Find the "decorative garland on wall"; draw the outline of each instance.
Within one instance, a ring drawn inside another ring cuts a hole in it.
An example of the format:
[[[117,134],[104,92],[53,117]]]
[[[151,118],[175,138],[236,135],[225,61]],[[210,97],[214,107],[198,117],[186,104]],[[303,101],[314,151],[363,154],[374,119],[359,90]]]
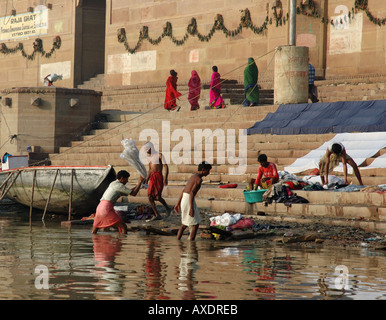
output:
[[[21,52],[22,56],[26,58],[28,60],[34,60],[36,54],[42,54],[40,55],[46,58],[50,58],[55,51],[61,48],[61,39],[58,35],[54,39],[52,49],[48,52],[46,52],[43,48],[43,40],[39,38],[35,39],[33,43],[33,51],[30,55],[25,52],[23,43],[20,42],[16,47],[9,49],[5,43],[1,43],[0,48],[0,53],[5,54],[3,55],[13,54],[19,51]]]
[[[217,31],[221,31],[228,37],[233,37],[242,32],[243,28],[249,28],[254,34],[260,34],[267,29],[268,19],[268,14],[261,26],[256,26],[252,21],[249,9],[241,10],[242,13],[238,27],[236,29],[232,30],[227,29],[224,23],[224,17],[218,13],[211,29],[207,35],[199,33],[196,18],[192,18],[190,23],[187,27],[185,35],[180,39],[175,38],[173,34],[172,24],[166,21],[166,25],[163,29],[163,33],[159,37],[154,39],[149,36],[149,30],[147,26],[143,26],[142,30],[140,31],[139,38],[135,47],[131,49],[127,41],[126,32],[124,28],[118,29],[118,42],[123,43],[127,51],[132,54],[136,52],[140,47],[143,41],[146,40],[153,45],[158,45],[164,37],[169,37],[175,45],[180,46],[184,44],[190,36],[195,36],[202,42],[208,42]]]
[[[368,8],[368,0],[355,0],[355,10],[361,10],[365,12],[369,20],[373,23],[379,26],[384,26],[386,23],[386,18],[378,18],[374,17],[374,16]]]
[[[275,4],[271,9],[273,18],[269,18],[269,10],[267,4],[267,14],[265,19],[261,26],[256,26],[252,21],[249,9],[241,10],[241,15],[240,22],[237,28],[233,30],[228,30],[225,25],[223,16],[218,13],[211,29],[207,35],[201,34],[198,30],[197,22],[196,18],[192,18],[190,23],[187,27],[185,35],[180,39],[175,38],[173,31],[171,22],[166,22],[166,25],[163,29],[163,33],[158,37],[154,39],[149,36],[149,30],[148,26],[143,26],[136,45],[132,48],[128,44],[125,28],[119,29],[117,35],[119,43],[123,43],[124,47],[131,54],[135,54],[140,47],[143,41],[146,40],[153,45],[158,45],[164,37],[169,37],[174,44],[178,46],[182,45],[188,40],[189,36],[196,36],[200,42],[209,42],[216,31],[222,31],[226,37],[233,37],[241,33],[244,28],[249,29],[256,34],[261,34],[267,29],[267,25],[275,23],[277,27],[285,25],[289,18],[289,12],[284,16],[282,1],[276,0]],[[296,14],[319,19],[324,23],[329,23],[334,26],[338,23],[342,24],[345,22],[342,19],[338,22],[324,17],[320,18],[320,14],[314,0],[308,0],[306,3],[300,2],[296,9]],[[374,17],[368,8],[368,0],[355,0],[354,6],[348,14],[349,19],[353,18],[358,11],[364,11],[371,22],[377,25],[382,26],[386,24],[386,18],[381,19]]]

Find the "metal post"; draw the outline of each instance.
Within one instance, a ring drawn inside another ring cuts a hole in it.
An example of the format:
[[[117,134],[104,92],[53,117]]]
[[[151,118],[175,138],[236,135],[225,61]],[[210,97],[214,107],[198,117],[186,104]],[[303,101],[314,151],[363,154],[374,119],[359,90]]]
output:
[[[30,205],[30,209],[29,220],[31,226],[32,218],[33,205],[34,197],[35,182],[36,178],[36,170],[34,170],[33,175],[32,189],[31,194]]]
[[[46,204],[42,218],[43,223],[45,218],[46,213],[50,200],[54,187],[56,180],[59,170],[58,168],[56,171],[56,173],[52,184],[49,195],[47,199]]]
[[[290,0],[290,15],[289,38],[289,45],[292,46],[296,46],[296,0]]]
[[[71,219],[72,204],[73,192],[73,185],[74,173],[74,169],[72,169],[71,172],[70,189],[69,207],[68,217],[68,221],[72,220]]]

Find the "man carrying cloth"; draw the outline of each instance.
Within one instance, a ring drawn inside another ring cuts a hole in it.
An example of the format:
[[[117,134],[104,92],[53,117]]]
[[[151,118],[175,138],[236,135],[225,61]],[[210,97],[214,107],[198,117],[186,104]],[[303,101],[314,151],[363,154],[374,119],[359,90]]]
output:
[[[189,239],[194,241],[199,227],[199,224],[202,220],[200,216],[199,211],[196,206],[195,197],[197,193],[201,187],[202,182],[202,178],[209,175],[212,166],[204,161],[198,167],[198,172],[191,177],[184,188],[178,201],[174,208],[175,212],[179,212],[181,208],[181,217],[182,223],[180,228],[177,234],[177,239],[180,240],[186,227],[189,227],[190,235]]]
[[[155,202],[156,200],[162,203],[166,210],[166,216],[168,217],[171,211],[167,203],[162,197],[162,193],[164,186],[168,186],[168,175],[169,171],[168,166],[164,157],[161,153],[155,151],[154,146],[150,141],[144,147],[147,154],[148,159],[149,163],[149,168],[147,177],[145,181],[149,184],[148,191],[148,197],[149,201],[155,215],[150,219],[150,221],[163,219],[157,210]],[[165,177],[162,173],[164,167],[165,169]]]
[[[124,170],[118,172],[117,176],[117,180],[113,181],[109,186],[104,193],[96,210],[95,218],[94,219],[92,233],[96,234],[100,228],[117,227],[119,232],[126,234],[127,232],[127,227],[124,221],[117,214],[114,209],[114,205],[117,200],[120,196],[129,195],[136,196],[140,188],[143,181],[143,177],[140,177],[140,181],[134,189],[127,188],[126,185],[130,176],[128,172]]]
[[[257,159],[260,164],[260,166],[258,170],[257,178],[255,179],[250,179],[249,184],[250,190],[256,190],[259,186],[264,189],[269,189],[270,186],[278,182],[279,181],[279,177],[276,165],[274,163],[270,162],[267,161],[267,156],[264,154],[260,154]]]

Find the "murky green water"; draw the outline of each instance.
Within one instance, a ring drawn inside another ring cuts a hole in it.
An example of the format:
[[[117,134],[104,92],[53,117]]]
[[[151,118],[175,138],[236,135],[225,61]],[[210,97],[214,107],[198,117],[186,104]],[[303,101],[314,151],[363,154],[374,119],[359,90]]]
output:
[[[60,222],[48,222],[44,226],[40,220],[29,223],[28,218],[13,217],[8,214],[0,219],[0,299],[14,300],[47,299],[124,299],[147,300],[254,300],[258,299],[273,300],[302,299],[355,299],[386,300],[386,253],[381,251],[370,251],[366,249],[347,249],[327,248],[320,245],[307,249],[296,245],[282,245],[259,241],[215,242],[198,238],[195,242],[179,241],[173,237],[157,236],[147,236],[142,233],[130,233],[122,237],[115,233],[101,233],[94,235],[90,234],[91,226],[74,227],[70,228],[61,227]]]

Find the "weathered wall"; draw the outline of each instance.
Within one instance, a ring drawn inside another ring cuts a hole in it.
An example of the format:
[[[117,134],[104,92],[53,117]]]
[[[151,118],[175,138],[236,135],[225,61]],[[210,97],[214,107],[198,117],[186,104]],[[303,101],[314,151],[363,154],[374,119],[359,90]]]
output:
[[[147,1],[135,0],[131,1],[129,6],[125,0],[107,0],[107,29],[105,83],[110,86],[141,84],[164,83],[171,69],[176,69],[179,75],[179,82],[187,82],[193,69],[197,70],[203,81],[210,81],[211,67],[217,64],[220,74],[227,78],[236,79],[241,77],[244,68],[236,69],[246,63],[249,56],[258,57],[265,54],[278,46],[287,44],[287,26],[278,28],[271,26],[260,34],[255,34],[249,29],[245,29],[236,36],[227,38],[221,30],[217,30],[211,39],[207,42],[200,42],[197,36],[190,36],[184,44],[179,46],[172,42],[169,37],[164,37],[158,45],[152,45],[147,40],[143,41],[137,53],[130,55],[125,49],[124,45],[117,40],[117,30],[121,28],[125,29],[129,46],[134,48],[137,43],[140,32],[144,25],[148,27],[149,36],[154,39],[161,35],[167,22],[171,23],[174,37],[179,40],[183,38],[192,18],[196,19],[198,32],[207,35],[214,24],[217,14],[222,14],[225,26],[231,30],[237,29],[242,14],[241,10],[249,9],[253,23],[259,27],[263,24],[267,14],[267,1],[243,0],[217,0],[213,1],[197,0],[183,0]],[[272,58],[272,54],[257,61],[259,67],[264,69]],[[285,8],[288,1],[282,1]]]
[[[281,8],[283,12],[282,18],[287,18],[289,0],[212,0],[106,0],[106,40],[100,38],[101,30],[96,37],[87,29],[94,29],[99,20],[104,24],[100,11],[93,8],[98,1],[98,8],[104,6],[103,0],[94,1],[88,0],[43,0],[38,3],[47,7],[49,3],[53,6],[47,10],[48,27],[39,34],[28,34],[23,37],[5,37],[6,32],[1,32],[1,42],[11,49],[22,43],[28,55],[33,52],[33,43],[37,37],[42,38],[44,50],[50,51],[55,36],[61,36],[62,46],[48,58],[37,54],[34,60],[28,60],[18,52],[6,55],[0,53],[0,89],[24,86],[42,86],[42,77],[49,73],[62,73],[65,79],[55,84],[60,87],[72,87],[93,73],[97,51],[105,56],[105,62],[94,68],[98,72],[104,72],[106,86],[123,86],[141,84],[164,84],[171,68],[178,70],[180,83],[187,82],[192,70],[197,69],[204,83],[210,80],[211,65],[217,65],[224,78],[242,80],[244,67],[249,56],[256,57],[259,68],[261,82],[273,80],[274,61],[272,51],[277,47],[288,43],[288,22],[280,18]],[[315,65],[317,74],[329,78],[362,76],[385,74],[386,56],[386,27],[382,21],[380,26],[370,21],[368,12],[379,19],[386,17],[386,2],[382,0],[368,0],[367,12],[362,9],[352,16],[355,0],[297,0],[297,4],[306,3],[306,15],[297,14],[297,45],[310,47],[310,61]],[[125,30],[128,44],[132,49],[136,45],[141,31],[146,27],[151,38],[158,39],[169,21],[175,38],[182,40],[193,17],[197,23],[197,30],[204,35],[208,34],[217,16],[221,14],[225,26],[230,30],[235,30],[239,25],[243,12],[248,7],[252,23],[259,28],[268,14],[271,21],[262,33],[256,34],[245,27],[239,35],[227,37],[221,30],[217,30],[209,41],[203,42],[196,36],[189,36],[184,45],[177,45],[166,35],[159,44],[152,44],[144,38],[135,54],[129,54],[122,43],[118,41],[118,30]],[[10,26],[12,19],[27,14],[29,6],[36,11],[37,2],[30,0],[0,1],[1,27],[6,29]],[[307,3],[314,3],[319,17],[313,16],[312,9],[308,8]],[[12,16],[11,9],[16,10],[16,16]],[[274,7],[277,3],[282,5],[277,6],[276,17]],[[80,10],[84,4],[88,10]],[[92,35],[84,38],[84,32]],[[328,23],[322,23],[323,17]]]
[[[57,50],[49,57],[43,57],[38,52],[32,61],[22,56],[20,51],[9,54],[4,54],[0,52],[0,89],[13,87],[28,86],[43,86],[42,78],[50,73],[63,74],[63,79],[58,86],[69,87],[73,87],[74,39],[74,15],[75,1],[60,0],[40,1],[41,4],[47,17],[47,26],[42,28],[36,28],[32,26],[27,30],[27,34],[17,35],[24,30],[4,32],[6,29],[15,28],[19,28],[23,29],[26,24],[24,21],[25,17],[29,15],[33,16],[34,12],[29,12],[28,8],[36,12],[39,8],[33,0],[19,0],[15,1],[0,1],[0,27],[2,28],[0,44],[5,44],[9,49],[13,49],[17,47],[19,43],[23,44],[26,54],[30,55],[34,52],[33,45],[36,38],[40,38],[43,42],[43,48],[47,53],[51,50],[55,36],[60,36],[61,40],[61,47]],[[12,16],[12,9],[16,10],[16,15]],[[47,8],[48,2],[52,5],[51,9]],[[22,19],[22,22],[18,22],[18,19]]]
[[[328,11],[329,18],[342,23],[335,23],[336,27],[329,25],[327,41],[327,77],[342,77],[359,75],[382,74],[386,74],[386,25],[381,24],[381,26],[374,24],[369,18],[366,12],[360,11],[352,17],[353,0],[329,0]],[[370,0],[368,4],[369,13],[373,15],[373,17],[382,19],[386,17],[386,1],[382,0]],[[351,18],[347,17],[350,13]]]
[[[18,88],[8,89],[0,91],[2,99],[0,104],[2,115],[0,137],[2,155],[7,151],[13,155],[26,154],[27,146],[34,146],[38,152],[50,153],[57,152],[61,146],[66,146],[73,140],[90,129],[90,123],[94,121],[95,115],[100,112],[101,102],[101,94],[91,90],[86,90],[46,87],[31,87],[27,88]],[[11,99],[11,105],[5,105],[5,98]],[[37,103],[31,104],[37,98],[41,100]]]

